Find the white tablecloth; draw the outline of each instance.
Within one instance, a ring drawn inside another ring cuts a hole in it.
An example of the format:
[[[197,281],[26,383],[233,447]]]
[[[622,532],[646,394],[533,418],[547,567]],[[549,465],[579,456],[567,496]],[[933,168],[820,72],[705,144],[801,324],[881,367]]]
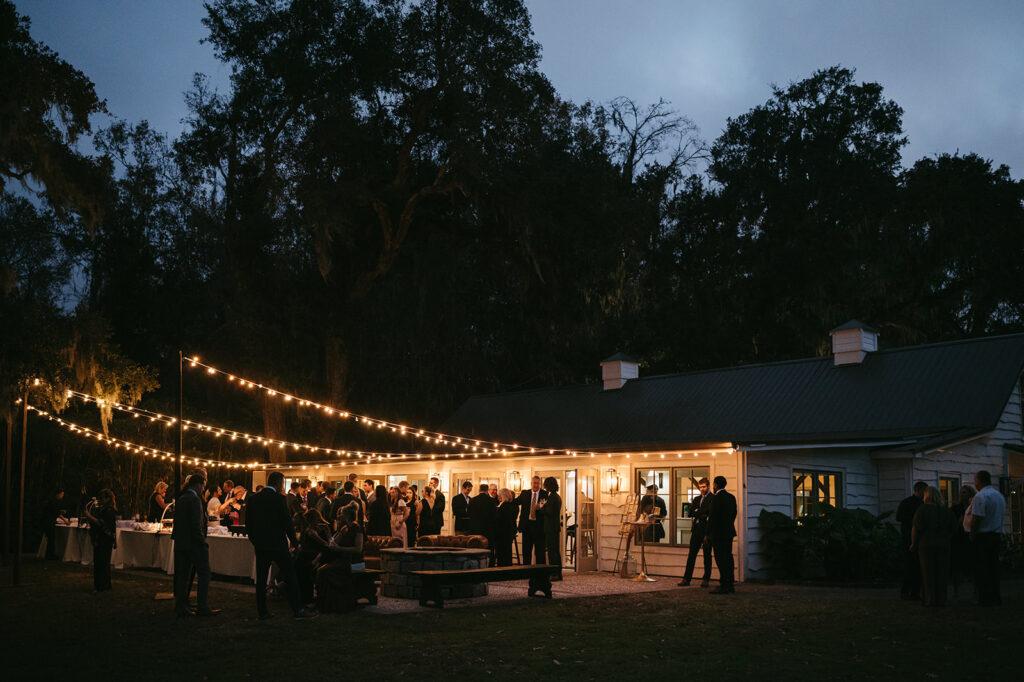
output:
[[[116,569],[139,567],[146,568],[160,568],[170,575],[174,574],[173,543],[169,533],[159,533],[118,528],[116,532],[116,547],[112,553],[111,562]],[[208,535],[209,552],[211,571],[216,574],[256,579],[254,548],[246,536]],[[88,528],[71,527],[58,525],[55,533],[57,554],[63,561],[91,565],[93,560],[93,550]]]
[[[216,574],[243,577],[248,577],[255,582],[256,568],[254,549],[246,536],[215,535],[208,535],[209,557],[211,571]],[[167,574],[174,575],[173,541],[169,541],[167,554],[160,565]]]

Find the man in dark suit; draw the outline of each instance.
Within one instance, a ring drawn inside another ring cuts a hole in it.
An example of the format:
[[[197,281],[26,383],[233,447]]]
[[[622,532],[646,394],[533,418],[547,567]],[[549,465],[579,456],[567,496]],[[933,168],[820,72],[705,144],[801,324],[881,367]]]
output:
[[[266,486],[258,493],[251,497],[248,506],[248,520],[247,527],[248,537],[254,548],[256,561],[256,592],[258,615],[261,620],[269,618],[266,601],[266,593],[269,570],[272,563],[276,563],[280,574],[286,584],[288,598],[295,618],[305,618],[313,615],[301,607],[296,573],[289,546],[297,547],[297,541],[285,497],[279,491],[283,487],[284,479],[282,472],[274,471],[268,477]]]
[[[440,489],[440,480],[436,477],[431,477],[429,482],[435,493],[435,497],[434,504],[431,511],[435,527],[440,534],[444,526],[444,514],[446,502],[445,496]]]
[[[286,507],[290,517],[293,518],[296,514],[300,514],[302,511],[302,500],[300,496],[300,492],[301,484],[297,481],[293,481],[286,497]]]
[[[354,501],[358,502],[358,508],[357,519],[360,526],[365,526],[365,521],[364,506],[353,481],[349,480],[344,483],[343,488],[343,493],[336,497],[331,507],[329,523],[336,529],[342,525],[338,517],[340,510],[344,508]]]
[[[714,491],[709,516],[709,534],[715,561],[720,575],[720,587],[711,592],[715,594],[726,594],[734,592],[734,561],[732,553],[733,539],[736,535],[735,528],[735,521],[737,514],[737,503],[735,497],[725,490],[727,482],[725,476],[716,476],[713,481]]]
[[[453,498],[452,507],[454,523],[454,535],[466,535],[470,533],[471,529],[471,524],[469,504],[472,490],[472,481],[464,481],[461,488],[461,493]]]
[[[709,493],[709,482],[707,478],[701,478],[698,482],[699,494],[693,498],[688,511],[689,516],[692,520],[691,533],[686,564],[683,579],[679,582],[679,586],[689,586],[691,581],[698,553],[702,554],[704,575],[700,587],[709,587],[711,564],[711,547],[707,540],[707,532],[708,518],[712,499]]]
[[[497,503],[489,494],[489,485],[483,482],[479,487],[479,493],[469,501],[470,525],[470,535],[481,535],[487,538],[488,546],[491,551],[492,566],[494,562],[494,547],[495,543],[494,534],[497,518]]]
[[[643,507],[644,500],[650,499],[653,507],[652,515],[655,519],[653,523],[643,529],[644,538],[645,543],[657,543],[662,541],[667,536],[663,525],[663,521],[667,516],[667,506],[663,498],[658,495],[659,487],[653,484],[646,487],[646,493],[641,500],[640,506]]]
[[[901,525],[901,545],[903,564],[903,576],[901,588],[901,598],[907,600],[920,600],[921,579],[920,563],[917,550],[911,548],[912,530],[914,515],[923,503],[923,496],[928,486],[926,482],[918,481],[913,488],[913,494],[901,501],[896,514],[896,521]]]
[[[175,517],[172,535],[174,550],[174,586],[176,614],[180,617],[193,615],[187,606],[193,569],[198,577],[196,616],[214,616],[220,611],[209,608],[207,600],[211,576],[207,538],[207,520],[200,497],[207,481],[196,473],[188,478],[184,491],[175,501]]]
[[[563,503],[559,494],[559,482],[553,477],[547,477],[544,481],[544,488],[548,494],[540,504],[536,512],[537,517],[542,521],[547,563],[557,567],[551,577],[551,581],[562,581],[561,543],[562,507]]]
[[[544,528],[536,513],[542,501],[547,499],[548,494],[546,490],[541,490],[541,480],[540,476],[534,476],[531,481],[531,488],[521,492],[516,502],[519,507],[519,514],[518,529],[522,536],[522,564],[529,564],[534,563],[543,564],[546,558]],[[535,554],[535,562],[531,559]]]

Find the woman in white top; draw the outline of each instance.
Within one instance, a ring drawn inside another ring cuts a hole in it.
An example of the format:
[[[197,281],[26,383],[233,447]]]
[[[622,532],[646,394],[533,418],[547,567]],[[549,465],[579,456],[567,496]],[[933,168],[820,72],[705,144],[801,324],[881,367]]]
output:
[[[408,543],[406,522],[409,512],[408,506],[397,488],[392,488],[389,494],[390,517],[391,521],[392,536],[401,539],[403,547],[407,547]]]
[[[211,493],[206,510],[209,526],[220,526],[220,512],[222,505],[218,494]],[[219,493],[219,491],[214,492]]]

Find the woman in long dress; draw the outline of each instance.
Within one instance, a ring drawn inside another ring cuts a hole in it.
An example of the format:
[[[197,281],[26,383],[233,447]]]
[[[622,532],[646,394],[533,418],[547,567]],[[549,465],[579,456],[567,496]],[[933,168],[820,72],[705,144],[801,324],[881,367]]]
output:
[[[321,613],[338,612],[348,612],[356,609],[356,600],[361,597],[366,597],[374,604],[376,600],[376,589],[372,579],[366,574],[357,570],[363,561],[364,531],[357,521],[358,505],[351,503],[339,511],[340,529],[332,538],[327,549],[322,552],[323,563],[316,573],[317,607]]]
[[[511,566],[513,559],[513,543],[516,537],[517,531],[516,525],[518,508],[515,502],[514,494],[510,490],[503,488],[496,493],[500,502],[498,509],[495,536],[495,557],[497,566]]]
[[[409,514],[409,509],[398,488],[392,488],[389,499],[390,506],[391,528],[391,536],[401,539],[403,547],[408,547],[408,541],[406,521]]]
[[[391,525],[389,515],[389,502],[387,489],[382,485],[378,485],[375,489],[374,495],[369,504],[367,511],[366,534],[372,536],[387,536],[391,535]]]
[[[419,520],[417,529],[419,538],[428,535],[435,535],[440,533],[440,529],[436,527],[436,522],[433,515],[433,510],[436,498],[433,488],[428,485],[424,490],[423,497],[416,504],[416,514]]]

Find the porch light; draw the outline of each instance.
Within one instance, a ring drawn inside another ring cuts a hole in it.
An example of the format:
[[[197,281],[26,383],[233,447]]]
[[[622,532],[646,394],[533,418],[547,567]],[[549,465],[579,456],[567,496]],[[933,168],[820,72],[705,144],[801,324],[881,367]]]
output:
[[[606,481],[607,486],[605,491],[611,494],[617,494],[620,492],[622,485],[622,481],[621,477],[617,472],[615,468],[609,468]]]
[[[508,481],[509,485],[512,491],[518,495],[522,490],[522,477],[518,471],[513,471],[509,474]]]

